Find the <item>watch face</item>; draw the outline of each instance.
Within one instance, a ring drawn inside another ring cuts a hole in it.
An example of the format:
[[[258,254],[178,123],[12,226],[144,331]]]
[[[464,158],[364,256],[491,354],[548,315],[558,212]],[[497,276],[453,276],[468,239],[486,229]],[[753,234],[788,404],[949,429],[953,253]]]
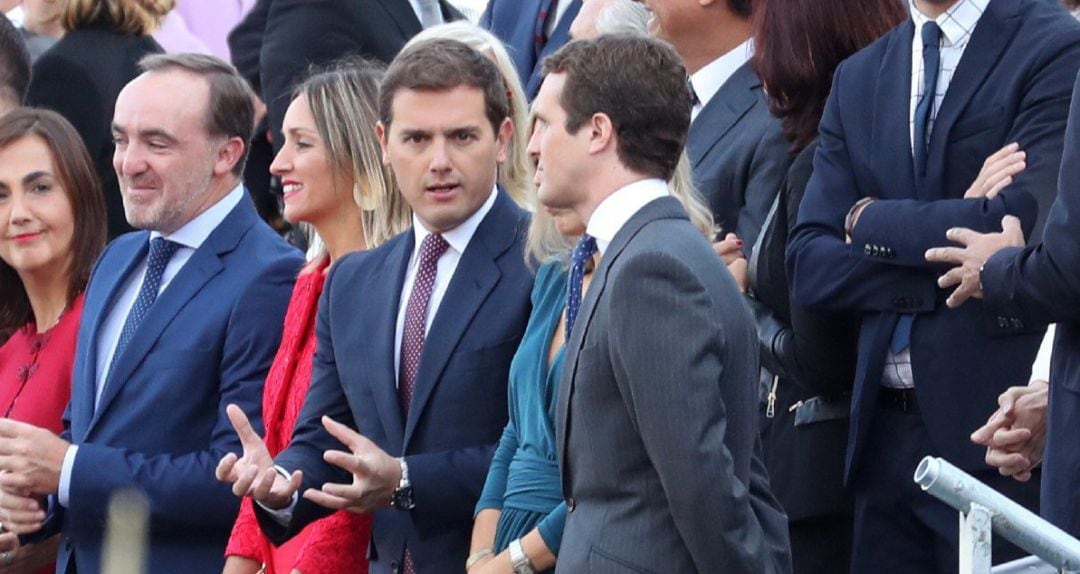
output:
[[[407,487],[395,490],[390,504],[392,508],[400,510],[411,510],[415,505],[413,499],[412,487]]]

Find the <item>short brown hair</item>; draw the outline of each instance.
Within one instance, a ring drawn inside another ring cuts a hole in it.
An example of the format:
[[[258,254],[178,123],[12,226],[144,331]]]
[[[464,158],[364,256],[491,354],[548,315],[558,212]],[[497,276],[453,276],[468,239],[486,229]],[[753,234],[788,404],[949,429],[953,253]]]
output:
[[[618,135],[617,148],[618,157],[626,167],[640,173],[668,180],[674,172],[685,144],[690,122],[691,103],[686,81],[686,71],[675,49],[660,41],[635,35],[617,34],[570,42],[544,61],[543,74],[566,74],[566,80],[559,102],[567,115],[565,127],[569,133],[575,133],[596,114],[601,113],[609,117]]]
[[[130,36],[148,36],[158,29],[163,19],[176,6],[176,0],[67,0],[61,15],[62,26],[69,31],[104,24],[109,30]]]
[[[85,289],[92,267],[103,249],[106,238],[106,216],[104,198],[94,166],[80,136],[67,120],[53,111],[29,108],[19,108],[0,118],[0,149],[27,137],[39,136],[50,150],[58,181],[71,205],[74,218],[74,230],[71,243],[72,258],[68,273],[68,305]],[[11,331],[29,323],[34,319],[26,291],[16,271],[4,261],[0,260],[0,290],[4,295],[0,300],[0,332]]]
[[[255,114],[254,108],[255,94],[251,87],[232,65],[214,56],[191,53],[177,54],[155,54],[144,57],[139,64],[144,72],[181,70],[204,78],[210,86],[209,103],[205,122],[209,135],[217,137],[240,138],[243,143],[243,153],[232,171],[236,176],[242,174],[249,149],[249,143],[253,135]]]
[[[899,0],[765,0],[759,1],[754,26],[755,53],[752,64],[765,85],[772,114],[781,119],[784,136],[791,142],[794,152],[800,151],[817,137],[818,127],[831,86],[833,75],[840,62],[867,45],[907,18],[908,14]]]
[[[502,124],[509,116],[509,104],[502,77],[495,63],[463,42],[447,39],[434,39],[407,47],[395,58],[388,68],[380,87],[379,116],[383,125],[389,127],[392,121],[392,105],[394,96],[401,89],[438,92],[451,90],[460,86],[474,87],[483,91],[485,98],[485,114],[491,124],[496,137]]]

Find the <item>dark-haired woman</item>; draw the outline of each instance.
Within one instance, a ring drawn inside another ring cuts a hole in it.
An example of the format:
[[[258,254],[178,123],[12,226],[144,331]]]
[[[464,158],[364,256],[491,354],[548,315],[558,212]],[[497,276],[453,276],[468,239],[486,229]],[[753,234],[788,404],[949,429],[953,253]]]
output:
[[[783,259],[788,235],[797,218],[799,204],[812,171],[819,122],[837,64],[908,17],[900,0],[764,0],[755,12],[755,67],[766,87],[772,113],[780,119],[795,158],[755,246],[749,274],[752,302],[758,322],[763,367],[773,375],[763,420],[765,460],[773,490],[788,514],[794,573],[800,574],[845,572],[850,570],[852,535],[852,503],[842,481],[849,409],[848,397],[854,378],[858,322],[856,317],[809,312],[791,303]]]
[[[22,108],[0,118],[0,331],[14,331],[0,349],[0,416],[34,424],[58,433],[62,430],[61,417],[69,399],[76,338],[82,309],[82,294],[92,266],[105,242],[105,209],[102,194],[89,157],[77,133],[67,121],[54,112]],[[57,550],[58,537],[0,553],[0,566],[3,572],[52,572]]]

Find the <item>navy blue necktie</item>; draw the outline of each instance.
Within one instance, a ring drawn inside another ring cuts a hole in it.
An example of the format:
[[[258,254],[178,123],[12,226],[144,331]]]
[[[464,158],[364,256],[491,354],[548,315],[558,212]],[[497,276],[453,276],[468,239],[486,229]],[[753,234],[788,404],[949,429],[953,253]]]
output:
[[[923,90],[916,107],[914,118],[914,135],[913,146],[916,172],[918,176],[924,176],[926,172],[931,117],[936,95],[940,64],[940,49],[941,29],[933,20],[924,24],[921,31],[923,62]],[[910,338],[914,314],[901,315],[893,333],[890,348],[893,354],[898,354],[910,345]]]
[[[136,331],[157,297],[164,270],[180,244],[159,237],[151,240],[147,262],[147,267],[140,290],[123,326],[119,340],[110,362],[109,374],[110,376],[120,356],[133,338]]]
[[[583,281],[587,263],[597,251],[596,239],[584,233],[572,253],[570,271],[568,279],[567,311],[565,339],[569,341],[582,299]]]
[[[916,171],[919,176],[925,175],[932,113],[936,97],[936,93],[940,64],[940,51],[941,29],[935,22],[929,21],[923,25],[921,30],[923,63],[923,89],[915,110],[913,147]]]

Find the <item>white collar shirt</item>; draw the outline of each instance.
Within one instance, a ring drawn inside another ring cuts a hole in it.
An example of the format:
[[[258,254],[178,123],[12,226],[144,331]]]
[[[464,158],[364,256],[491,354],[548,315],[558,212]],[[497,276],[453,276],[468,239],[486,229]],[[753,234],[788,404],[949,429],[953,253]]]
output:
[[[637,181],[623,187],[611,194],[598,205],[592,214],[587,225],[586,233],[596,239],[598,250],[603,255],[616,235],[635,214],[647,204],[659,198],[670,195],[667,183],[660,179],[651,178]]]
[[[748,39],[742,43],[691,75],[689,80],[698,101],[692,106],[692,120],[694,120],[700,112],[739,68],[748,62],[752,57],[754,52],[752,39]]]

